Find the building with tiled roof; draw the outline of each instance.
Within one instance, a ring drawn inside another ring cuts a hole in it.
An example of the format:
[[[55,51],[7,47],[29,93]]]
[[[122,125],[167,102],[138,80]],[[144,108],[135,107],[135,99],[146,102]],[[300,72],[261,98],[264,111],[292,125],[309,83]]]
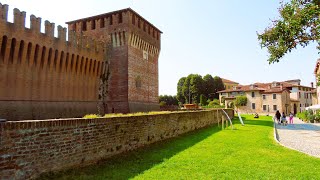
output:
[[[237,86],[240,84],[237,82],[235,82],[227,79],[221,78],[226,90],[233,89],[233,87]]]
[[[242,107],[237,107],[238,111],[245,113],[250,113],[273,114],[278,110],[287,114],[291,112],[295,113],[303,111],[307,107],[312,105],[316,103],[315,94],[315,90],[312,83],[311,87],[299,85],[301,81],[298,79],[280,82],[262,83],[256,83],[249,85],[239,85],[227,90],[219,91],[219,98],[221,103],[225,103],[226,107],[230,106],[236,97],[241,95],[247,97],[247,105]]]

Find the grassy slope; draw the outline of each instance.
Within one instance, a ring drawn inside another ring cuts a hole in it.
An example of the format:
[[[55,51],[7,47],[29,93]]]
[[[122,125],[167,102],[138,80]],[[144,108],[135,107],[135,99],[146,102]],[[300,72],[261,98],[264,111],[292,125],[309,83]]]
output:
[[[273,125],[270,117],[260,117],[260,119],[255,119],[251,116],[245,116],[245,126],[235,125],[236,130],[227,129],[223,131],[216,127],[212,127],[195,132],[170,140],[155,144],[149,147],[104,161],[99,164],[85,168],[65,172],[55,177],[61,179],[128,179],[132,178],[139,179],[215,179],[219,178],[226,179],[305,179],[320,179],[320,160],[298,152],[284,148],[276,143],[273,138]]]

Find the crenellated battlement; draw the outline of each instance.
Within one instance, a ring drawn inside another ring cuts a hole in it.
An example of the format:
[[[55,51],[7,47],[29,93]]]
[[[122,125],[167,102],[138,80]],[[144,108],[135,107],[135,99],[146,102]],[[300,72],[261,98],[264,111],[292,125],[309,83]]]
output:
[[[45,33],[47,36],[54,37],[54,35],[55,23],[50,23],[47,19],[45,22]]]
[[[14,15],[14,25],[20,28],[25,28],[25,24],[26,12],[22,11],[22,13],[19,9],[15,8],[13,11]]]
[[[41,25],[41,19],[40,17],[36,17],[36,16],[32,14],[30,17],[30,28],[33,32],[38,33],[40,33]]]
[[[76,47],[81,49],[85,49],[89,51],[97,52],[103,49],[102,43],[98,42],[83,35],[76,35],[75,31],[71,30],[68,33],[69,41],[67,41],[67,28],[63,27],[60,25],[57,26],[57,37],[58,38],[54,37],[55,31],[55,23],[49,22],[47,19],[44,23],[45,32],[41,34],[41,21],[42,21],[41,17],[36,17],[33,13],[30,17],[30,30],[25,27],[26,19],[26,11],[21,11],[17,8],[13,8],[13,23],[8,22],[8,10],[9,6],[5,4],[3,6],[0,2],[0,23],[1,27],[7,27],[8,30],[13,27],[16,31],[23,31],[26,33],[32,33],[34,38],[38,37],[39,38],[43,38],[43,36],[53,42],[66,44],[72,47]]]
[[[6,4],[2,5],[0,2],[0,20],[4,20],[7,21],[8,15],[8,10],[9,6]]]

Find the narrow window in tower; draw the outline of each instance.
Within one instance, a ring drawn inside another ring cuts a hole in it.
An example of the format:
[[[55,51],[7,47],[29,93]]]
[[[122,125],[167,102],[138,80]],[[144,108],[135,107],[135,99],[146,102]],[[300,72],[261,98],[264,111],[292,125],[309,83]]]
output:
[[[52,48],[50,48],[49,51],[47,65],[47,67],[50,68],[52,55]]]
[[[143,31],[147,32],[146,31],[146,24],[147,23],[143,22]]]
[[[79,55],[77,55],[75,67],[75,73],[79,72],[78,71],[79,57]]]
[[[28,64],[30,64],[31,58],[32,44],[33,43],[28,43],[27,54],[27,60]]]
[[[76,23],[75,23],[73,24],[72,25],[72,30],[74,31],[78,30],[76,28]]]
[[[14,37],[11,42],[10,54],[9,59],[9,61],[12,65],[13,63],[14,54],[15,52],[16,40]]]
[[[138,28],[142,27],[141,26],[141,23],[139,18],[138,20]]]
[[[99,75],[100,70],[99,72],[100,69],[100,62],[98,60],[97,67],[97,73],[96,73],[98,77]]]
[[[112,25],[113,23],[112,15],[110,15],[109,20],[109,25]]]
[[[59,54],[57,49],[56,51],[55,49],[54,63],[54,67],[55,71],[57,67],[58,53]]]
[[[118,33],[119,37],[119,44],[121,47],[122,43],[122,39],[121,32]]]
[[[68,52],[66,56],[65,67],[65,71],[68,72],[69,58],[69,54]]]
[[[90,76],[92,65],[92,59],[90,59],[89,62],[89,70],[88,68],[89,73],[88,73]]]
[[[70,72],[74,72],[73,71],[74,67],[73,69],[74,61],[74,54],[72,54],[71,58],[70,71]]]
[[[136,16],[132,15],[132,24],[135,25],[135,17]]]
[[[38,59],[39,55],[39,45],[37,44],[35,49],[34,58],[34,65],[37,66]]]
[[[121,12],[118,14],[118,18],[120,19],[118,19],[118,23],[122,23],[122,12]]]
[[[126,36],[125,31],[122,32],[123,34],[122,38],[123,36],[123,45],[127,44],[126,43],[126,38],[125,34]]]
[[[96,25],[95,20],[94,18],[91,22],[91,28],[93,31],[96,27],[95,28]]]
[[[104,62],[102,62],[101,65],[101,71],[100,69],[102,75],[104,72]]]
[[[104,28],[105,27],[105,23],[104,18],[101,18],[100,21],[100,28]]]
[[[41,58],[40,67],[43,68],[45,60],[46,49],[45,45],[42,49]]]
[[[82,31],[86,31],[87,29],[86,25],[86,21],[82,21]]]
[[[81,58],[79,71],[80,75],[83,71],[84,57],[82,56]]]
[[[62,69],[63,62],[64,56],[64,51],[62,51],[60,56],[60,60],[59,64],[60,62],[59,66],[59,70],[61,73]]]
[[[142,84],[140,75],[139,77],[138,75],[135,80],[136,89],[137,88],[141,88]]]
[[[7,36],[3,36],[2,41],[0,55],[0,60],[3,61],[4,61],[5,53],[6,52],[7,40],[8,39]]]
[[[95,67],[96,69],[96,60],[94,60],[93,69],[93,75],[94,75],[96,71]]]
[[[22,60],[22,56],[24,51],[24,42],[22,39],[20,42],[18,56],[18,63],[20,64]]]

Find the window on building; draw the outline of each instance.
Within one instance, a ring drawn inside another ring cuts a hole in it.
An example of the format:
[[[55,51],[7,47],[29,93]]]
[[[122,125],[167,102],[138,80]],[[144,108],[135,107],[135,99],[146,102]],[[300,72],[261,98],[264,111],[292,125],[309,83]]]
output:
[[[121,11],[118,15],[118,23],[122,23],[122,14]]]
[[[266,99],[266,95],[262,95],[264,101]]]
[[[277,109],[277,105],[273,105],[273,110],[276,111]]]
[[[298,92],[298,95],[300,99],[301,97],[301,92]]]
[[[276,99],[276,94],[273,94],[273,99]]]
[[[253,91],[252,93],[252,97],[255,97],[255,93]]]
[[[252,109],[255,109],[255,103],[252,103]]]
[[[263,105],[263,111],[266,111],[267,109],[267,105]]]

